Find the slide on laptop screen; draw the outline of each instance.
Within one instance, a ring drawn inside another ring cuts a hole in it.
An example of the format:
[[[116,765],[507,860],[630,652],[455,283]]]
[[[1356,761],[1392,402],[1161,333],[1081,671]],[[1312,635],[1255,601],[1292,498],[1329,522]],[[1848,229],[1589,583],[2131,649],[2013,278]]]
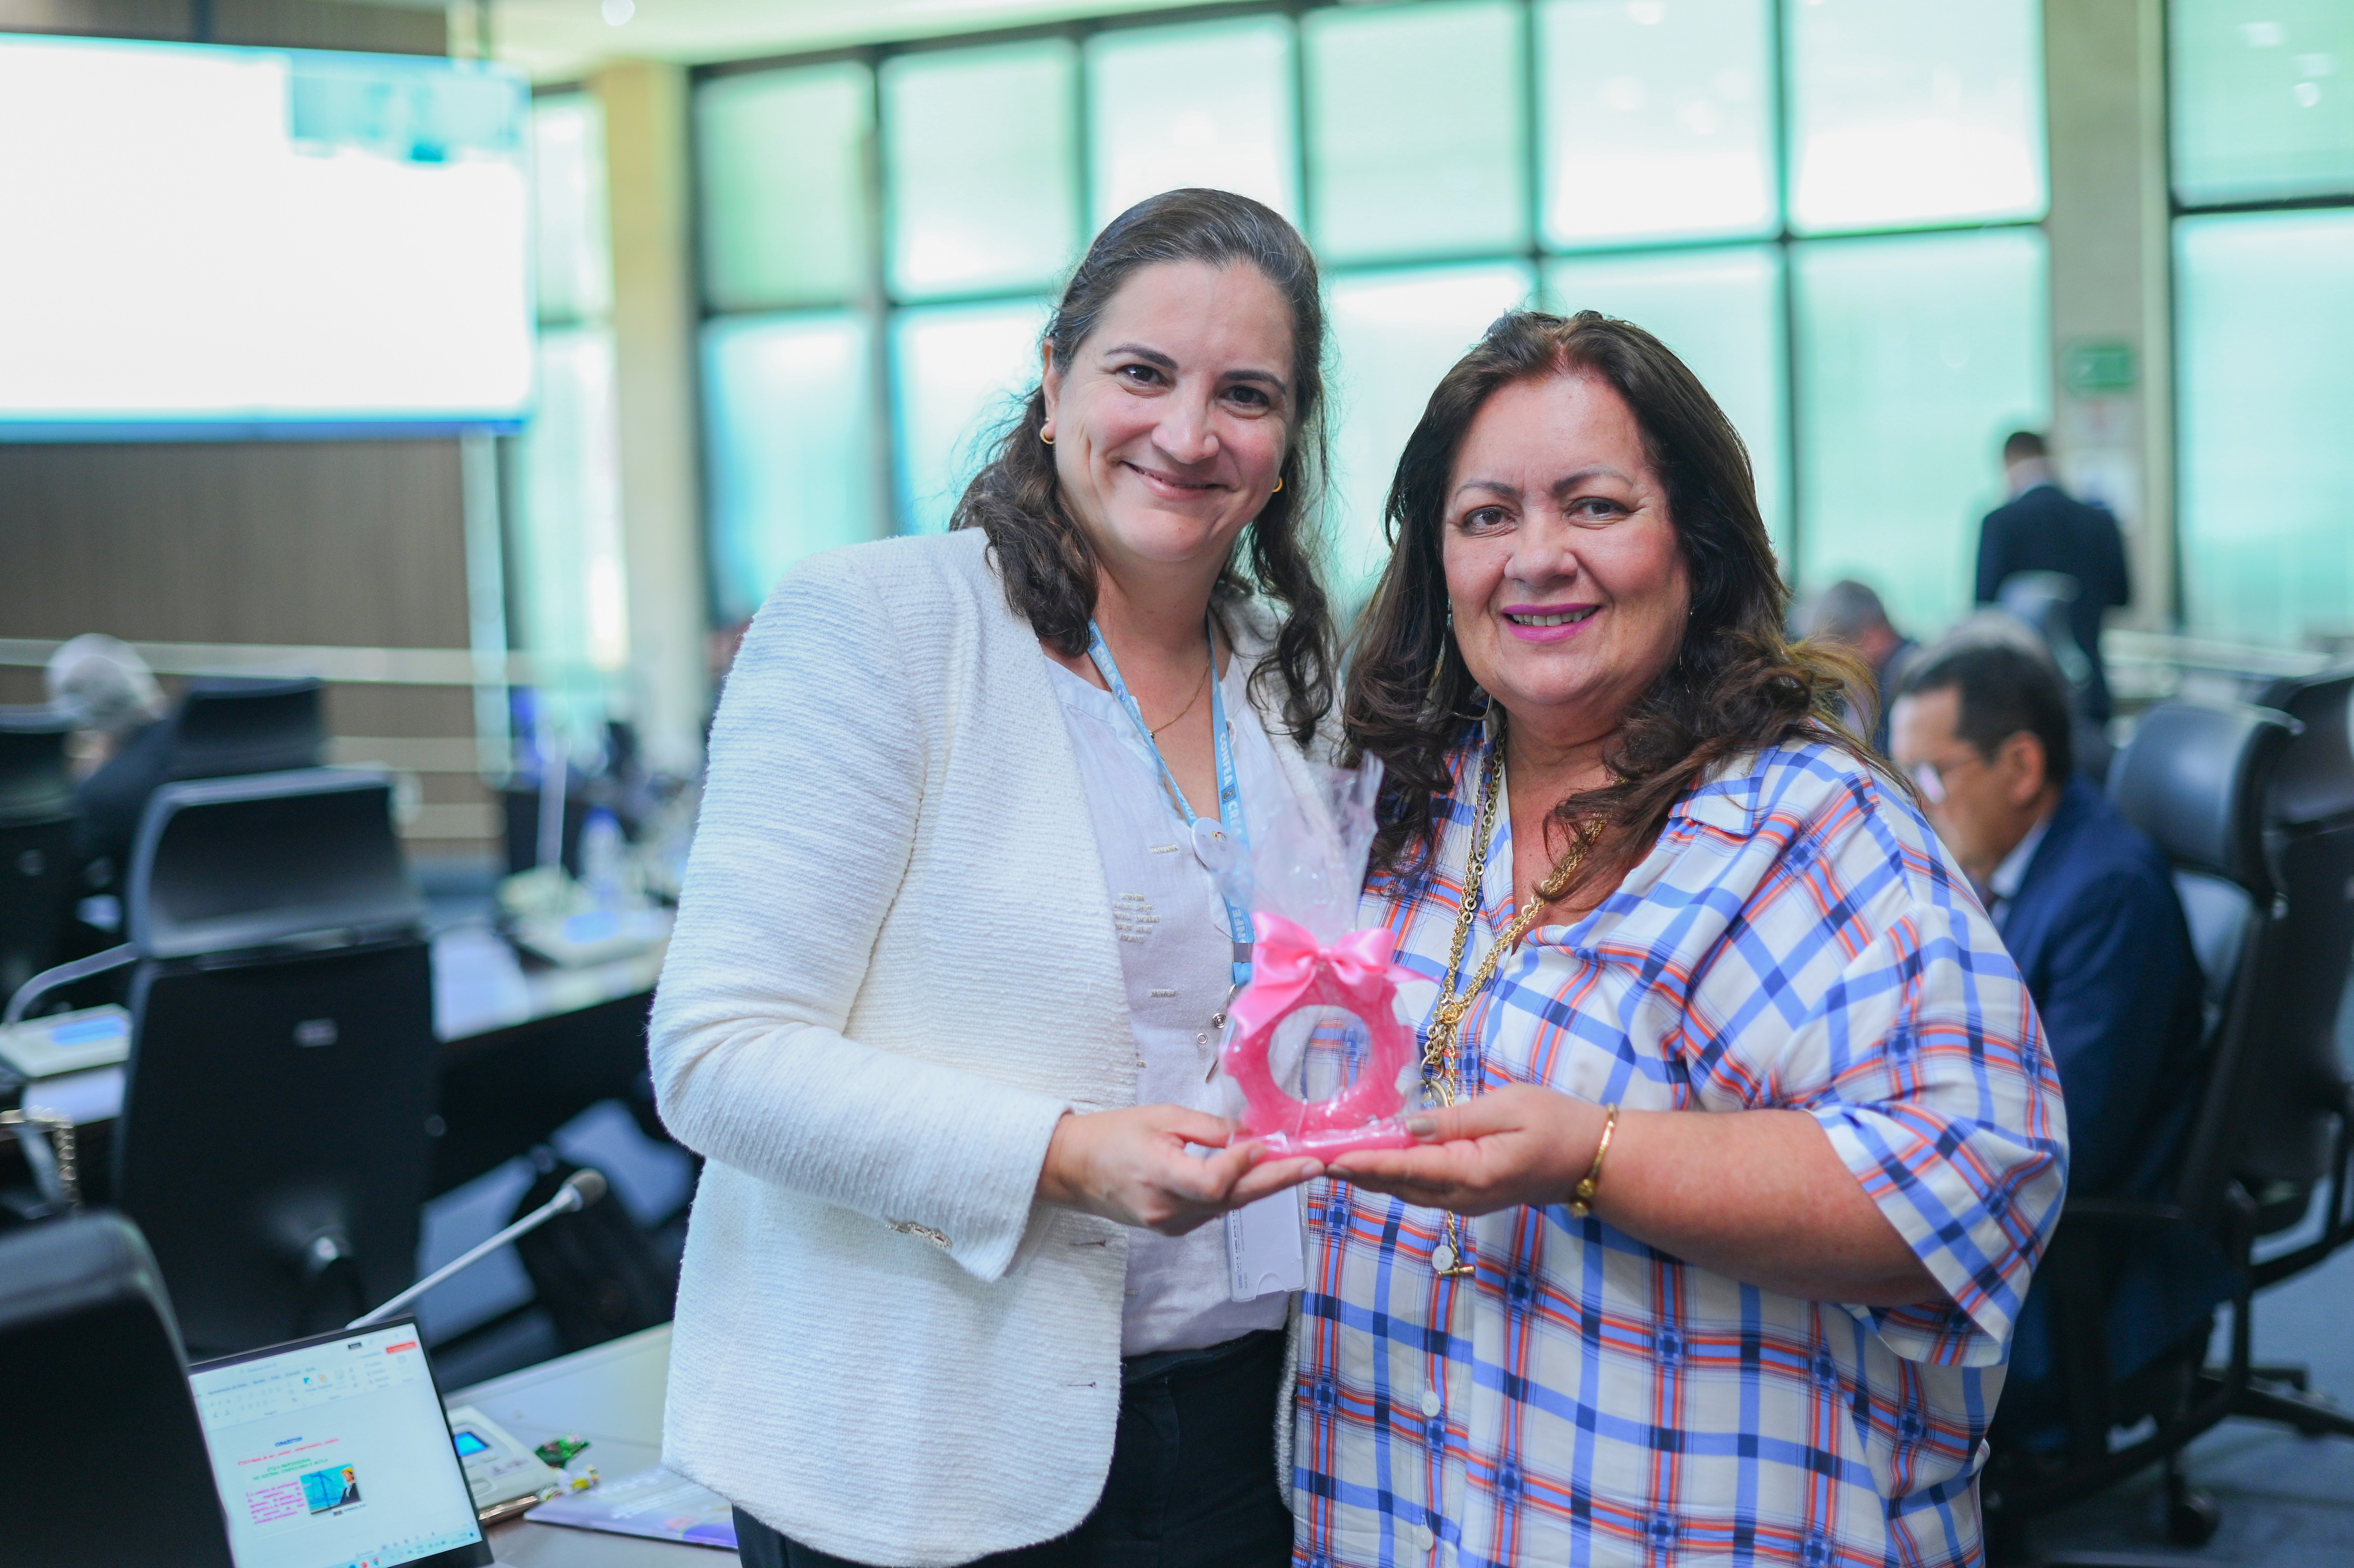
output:
[[[270,1347],[194,1367],[190,1377],[239,1568],[472,1568],[492,1563],[414,1319],[402,1319],[372,1328]]]

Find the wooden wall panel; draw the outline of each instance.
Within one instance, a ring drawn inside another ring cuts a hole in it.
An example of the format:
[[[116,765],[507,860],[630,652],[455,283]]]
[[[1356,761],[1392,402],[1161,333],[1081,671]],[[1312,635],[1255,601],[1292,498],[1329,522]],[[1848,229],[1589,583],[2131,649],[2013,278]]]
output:
[[[443,9],[378,4],[341,4],[334,0],[213,0],[212,43],[259,47],[348,49],[391,53],[445,54],[447,22]]]
[[[134,641],[464,648],[468,636],[459,447],[451,439],[348,442],[59,444],[0,448],[0,636],[61,638],[95,629]]]
[[[193,6],[190,0],[0,0],[0,31],[11,31],[186,41],[193,37]]]
[[[399,53],[439,54],[446,52],[447,29],[444,11],[438,7],[342,3],[338,0],[213,0],[210,36],[201,41],[253,47],[339,48]],[[0,30],[169,40],[197,41],[198,8],[193,0],[0,0]]]

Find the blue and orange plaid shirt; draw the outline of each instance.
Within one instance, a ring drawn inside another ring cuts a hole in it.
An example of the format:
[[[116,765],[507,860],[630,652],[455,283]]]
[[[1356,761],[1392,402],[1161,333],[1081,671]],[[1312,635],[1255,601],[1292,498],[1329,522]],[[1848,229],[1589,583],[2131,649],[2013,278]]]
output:
[[[1675,807],[1657,847],[1596,909],[1571,926],[1542,927],[1501,968],[1464,1023],[1464,1082],[1485,1088],[1518,1081],[1641,1110],[1799,1109],[1815,1116],[1837,1152],[1953,1303],[1886,1310],[1781,1296],[1681,1261],[1564,1205],[1513,1208],[1466,1223],[1474,1277],[1440,1279],[1430,1266],[1440,1214],[1336,1181],[1310,1190],[1310,1253],[1299,1341],[1295,1563],[1310,1567],[1632,1563],[1963,1564],[1981,1559],[1976,1479],[2017,1313],[2062,1200],[2067,1146],[2057,1078],[2024,984],[1978,900],[1909,800],[1842,749],[1796,744],[1756,755],[1693,790]],[[1394,932],[1406,1008],[1426,1021],[1438,996],[1469,858],[1481,745],[1458,752],[1434,874],[1415,885],[1377,877],[1362,915]],[[1509,822],[1500,821],[1463,969],[1470,974],[1510,916],[1513,896]]]

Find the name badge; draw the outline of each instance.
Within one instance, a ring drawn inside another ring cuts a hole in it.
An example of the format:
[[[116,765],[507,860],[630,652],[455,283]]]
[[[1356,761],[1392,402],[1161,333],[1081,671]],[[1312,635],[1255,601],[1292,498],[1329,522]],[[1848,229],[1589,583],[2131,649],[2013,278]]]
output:
[[[1305,1288],[1305,1251],[1298,1188],[1291,1188],[1230,1213],[1225,1217],[1230,1269],[1230,1298],[1238,1302]]]

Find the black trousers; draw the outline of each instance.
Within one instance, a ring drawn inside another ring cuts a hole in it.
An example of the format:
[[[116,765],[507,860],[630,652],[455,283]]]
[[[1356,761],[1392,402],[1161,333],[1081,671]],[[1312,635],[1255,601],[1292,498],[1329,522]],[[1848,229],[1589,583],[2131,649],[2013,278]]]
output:
[[[1289,1563],[1293,1524],[1275,1484],[1273,1440],[1285,1337],[1272,1330],[1251,1334],[1206,1351],[1133,1358],[1125,1369],[1116,1445],[1104,1492],[1090,1515],[1071,1533],[1052,1541],[977,1560],[988,1568],[1281,1568]],[[843,1560],[797,1543],[738,1510],[735,1514],[741,1562],[748,1568],[859,1568]]]

